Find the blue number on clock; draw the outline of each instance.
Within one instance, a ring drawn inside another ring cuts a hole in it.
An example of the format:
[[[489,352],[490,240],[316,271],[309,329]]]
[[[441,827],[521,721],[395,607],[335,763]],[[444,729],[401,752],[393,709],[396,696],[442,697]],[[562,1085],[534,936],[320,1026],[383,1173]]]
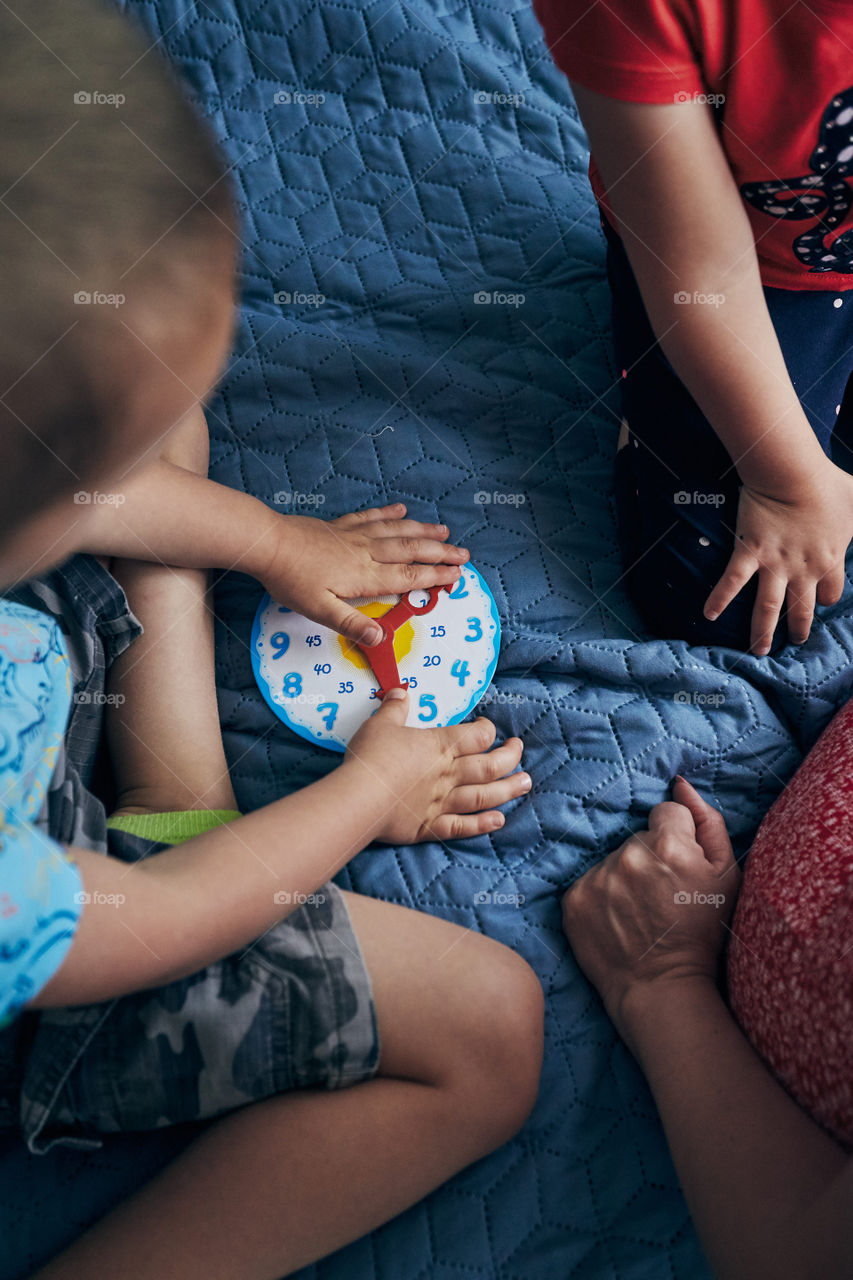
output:
[[[315,634],[307,636],[305,642],[310,647],[320,646],[322,644],[322,640],[320,636]]]
[[[327,730],[331,730],[334,724],[340,704],[334,702],[318,704],[318,713],[327,712],[325,716],[321,715]]]
[[[429,713],[425,715],[423,711],[418,713],[418,719],[424,722],[429,722],[435,719],[438,714],[438,710],[434,695],[430,694],[421,694],[418,705]]]
[[[338,692],[339,694],[352,693],[354,689],[354,685],[352,681],[343,681],[339,683]]]
[[[433,638],[440,637],[444,637],[446,634],[446,630],[444,625],[431,626],[431,635]]]
[[[283,684],[283,696],[290,698],[295,697],[301,694],[302,690],[302,677],[300,673],[296,672],[290,672],[284,677]]]
[[[437,666],[441,664],[441,659],[439,655],[424,655],[423,667]]]
[[[461,574],[459,579],[453,591],[448,593],[450,599],[459,599],[468,596],[468,592],[464,585],[465,579],[465,575]]]
[[[286,653],[289,647],[290,641],[289,635],[284,632],[277,632],[271,636],[270,642],[275,651],[273,655],[273,660],[280,658]]]
[[[451,675],[455,677],[462,688],[468,676],[469,672],[469,662],[456,659],[451,668]]]
[[[417,678],[413,677],[409,677],[406,682],[409,689],[413,689],[417,688],[418,684]]]
[[[325,663],[323,664],[314,664],[314,672],[317,674],[329,674],[331,671],[331,663]]]
[[[466,634],[464,639],[469,642],[473,642],[482,638],[483,633],[481,619],[475,616],[467,618],[470,634]]]

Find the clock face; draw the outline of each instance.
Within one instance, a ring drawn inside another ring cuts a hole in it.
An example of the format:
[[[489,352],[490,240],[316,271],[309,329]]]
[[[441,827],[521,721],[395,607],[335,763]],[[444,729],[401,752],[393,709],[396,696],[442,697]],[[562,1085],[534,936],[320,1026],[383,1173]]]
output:
[[[276,603],[267,593],[261,601],[254,622],[251,645],[253,669],[262,694],[273,711],[297,734],[316,744],[342,752],[357,729],[380,706],[377,681],[366,655],[354,643]],[[499,651],[500,625],[494,599],[480,573],[468,563],[451,591],[441,590],[431,612],[405,620],[394,635],[394,651],[401,681],[408,681],[410,704],[407,724],[416,727],[444,726],[462,721],[485,693],[493,677]],[[352,605],[371,617],[381,618],[402,597],[390,595],[352,601]],[[429,599],[429,591],[417,589],[409,593],[410,604],[421,608]]]

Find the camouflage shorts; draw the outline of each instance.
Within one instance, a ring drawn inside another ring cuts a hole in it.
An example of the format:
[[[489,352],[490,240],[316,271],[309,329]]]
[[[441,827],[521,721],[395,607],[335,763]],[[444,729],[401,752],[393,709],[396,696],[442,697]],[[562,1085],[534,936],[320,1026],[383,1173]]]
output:
[[[378,1039],[368,977],[342,893],[334,884],[326,884],[307,902],[241,954],[235,954],[186,979],[120,999],[63,1086],[52,1114],[53,1125],[104,1132],[148,1129],[213,1116],[275,1094],[304,1087],[340,1088],[373,1076],[378,1063]]]
[[[185,979],[101,1004],[24,1013],[9,1029],[0,1029],[0,1127],[16,1125],[33,1153],[43,1153],[55,1145],[97,1147],[102,1133],[147,1129],[207,1118],[281,1092],[307,1087],[338,1088],[371,1078],[378,1068],[379,1040],[369,976],[342,892],[330,882],[253,944]],[[69,725],[39,821],[57,840],[132,861],[165,851],[168,847],[127,832],[106,828],[106,809],[96,793],[97,761],[103,742],[103,693],[107,667],[142,632],[118,583],[94,557],[82,555],[17,591],[21,602],[53,615],[61,625],[73,673],[75,691]]]

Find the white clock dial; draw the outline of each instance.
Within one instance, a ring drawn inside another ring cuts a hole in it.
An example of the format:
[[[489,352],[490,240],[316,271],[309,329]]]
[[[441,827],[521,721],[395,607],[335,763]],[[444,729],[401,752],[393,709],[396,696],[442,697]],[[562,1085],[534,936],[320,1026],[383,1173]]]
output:
[[[274,712],[297,734],[319,745],[343,752],[358,727],[378,708],[377,681],[364,652],[337,634],[285,608],[266,595],[258,608],[253,627],[251,647],[253,667],[262,694]],[[431,612],[410,617],[395,631],[394,648],[401,681],[408,681],[411,700],[407,723],[416,727],[441,726],[461,722],[485,693],[493,677],[500,644],[500,624],[494,600],[480,573],[468,563],[452,591],[441,590]],[[372,617],[381,617],[401,597],[384,596],[351,601],[353,605]],[[411,604],[421,606],[429,597],[427,590],[408,593]]]

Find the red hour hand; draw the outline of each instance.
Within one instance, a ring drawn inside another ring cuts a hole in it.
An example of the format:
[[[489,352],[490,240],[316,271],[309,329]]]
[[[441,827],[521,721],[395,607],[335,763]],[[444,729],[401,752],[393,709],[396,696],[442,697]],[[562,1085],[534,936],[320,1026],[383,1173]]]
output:
[[[375,646],[358,645],[369,662],[377,681],[378,687],[377,695],[381,699],[392,687],[408,687],[408,681],[401,681],[394,651],[394,637],[397,629],[412,617],[425,615],[433,610],[438,602],[439,594],[446,587],[434,587],[429,589],[427,600],[420,606],[412,604],[410,597],[414,592],[407,593],[381,617],[376,619],[380,624],[384,632],[382,640]]]

